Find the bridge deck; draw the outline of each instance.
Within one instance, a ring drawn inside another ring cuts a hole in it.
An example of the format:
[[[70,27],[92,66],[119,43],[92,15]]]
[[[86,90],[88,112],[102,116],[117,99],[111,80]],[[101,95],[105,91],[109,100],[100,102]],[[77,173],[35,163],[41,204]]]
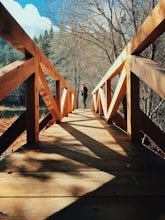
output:
[[[55,123],[52,127],[40,133],[40,143],[31,150],[23,148],[14,153],[0,163],[0,219],[27,219],[31,220],[54,219],[77,219],[127,220],[158,219],[162,220],[165,219],[165,163],[147,150],[141,147],[131,145],[124,133],[113,126],[109,126],[105,121],[97,117],[89,110],[84,110],[80,109],[75,111],[59,125]]]

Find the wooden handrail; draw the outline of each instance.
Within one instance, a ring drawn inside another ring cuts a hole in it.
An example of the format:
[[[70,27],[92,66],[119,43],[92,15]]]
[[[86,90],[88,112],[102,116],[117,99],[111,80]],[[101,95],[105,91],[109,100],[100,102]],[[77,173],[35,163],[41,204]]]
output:
[[[140,56],[130,55],[129,59],[128,57],[130,64],[130,69],[136,76],[142,80],[161,97],[164,99],[165,99],[165,67],[153,61]],[[144,68],[141,68],[142,67]]]
[[[119,126],[126,131],[131,141],[141,143],[141,132],[145,133],[149,137],[162,149],[165,150],[164,139],[165,141],[165,135],[144,113],[140,110],[139,103],[139,78],[143,81],[151,88],[161,97],[165,100],[165,68],[159,64],[143,57],[138,55],[158,38],[165,30],[165,0],[160,0],[150,15],[149,15],[136,34],[131,40],[105,75],[92,92],[93,97],[92,104],[92,108],[102,116],[108,121],[113,121]],[[126,95],[127,99],[127,117],[123,118],[117,111],[121,102]],[[113,96],[111,97],[111,92],[110,83],[113,78],[120,73],[119,80]],[[143,126],[144,121],[149,124],[150,128],[147,128],[146,124]],[[156,139],[153,135],[155,131]]]
[[[0,36],[9,43],[16,49],[22,53],[25,57],[24,59],[16,61],[0,69],[0,86],[1,90],[0,97],[0,101],[13,91],[20,85],[24,82],[26,82],[26,110],[4,133],[0,138],[0,155],[17,139],[22,132],[27,131],[27,145],[31,146],[36,143],[39,139],[39,131],[57,121],[60,122],[64,116],[67,116],[76,106],[76,94],[75,92],[60,74],[53,65],[42,52],[39,48],[20,26],[0,2],[0,17],[4,19],[0,19]],[[39,94],[41,95],[50,113],[39,123]],[[48,84],[44,73],[48,74],[52,79],[56,81],[56,97],[54,98]],[[61,99],[61,90],[62,88],[67,95]],[[15,130],[18,132],[13,132]],[[60,107],[63,106],[63,109]]]

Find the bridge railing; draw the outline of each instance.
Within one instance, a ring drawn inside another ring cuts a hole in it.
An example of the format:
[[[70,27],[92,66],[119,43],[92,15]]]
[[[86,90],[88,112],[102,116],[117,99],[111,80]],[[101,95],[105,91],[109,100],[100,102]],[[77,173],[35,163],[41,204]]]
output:
[[[161,149],[165,150],[165,135],[162,130],[159,129],[140,108],[139,97],[139,79],[143,81],[152,89],[162,98],[165,99],[165,67],[139,55],[144,50],[158,38],[165,30],[165,0],[160,0],[160,1],[153,10],[151,14],[147,18],[137,33],[134,37],[128,44],[108,71],[92,92],[93,97],[92,102],[92,108],[98,113],[105,118],[107,122],[111,121],[115,123],[120,127],[126,131],[131,141],[137,143],[141,142],[141,135],[142,133],[153,140]],[[122,100],[126,98],[126,108],[127,110],[126,117],[124,117],[120,114],[117,111]],[[113,97],[111,97],[111,89],[112,91],[111,83],[112,79],[117,75],[119,75],[119,79],[116,88],[114,92]]]
[[[76,93],[69,85],[59,73],[52,64],[30,38],[9,13],[0,2],[0,36],[14,47],[24,55],[24,58],[16,61],[0,69],[0,102],[8,95],[13,91],[20,85],[25,82],[26,84],[26,109],[22,115],[1,135],[0,140],[0,155],[22,134],[25,130],[27,133],[27,145],[32,145],[39,141],[39,133],[44,127],[49,125],[55,122],[60,122],[64,116],[67,116],[76,106]],[[39,115],[39,94],[41,95],[49,111],[49,113],[40,122]],[[55,92],[56,90],[55,99],[48,84],[46,79],[45,74],[48,74],[55,82]]]

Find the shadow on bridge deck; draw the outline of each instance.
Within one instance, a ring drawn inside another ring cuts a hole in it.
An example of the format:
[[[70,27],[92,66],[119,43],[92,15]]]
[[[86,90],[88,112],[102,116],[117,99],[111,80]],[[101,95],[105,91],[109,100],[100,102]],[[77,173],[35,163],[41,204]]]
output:
[[[24,147],[11,155],[0,163],[0,219],[28,219],[32,220],[51,219],[59,220],[70,219],[81,219],[122,220],[165,219],[165,162],[147,150],[139,146],[133,146],[128,140],[126,134],[112,125],[110,126],[103,120],[97,117],[94,113],[89,110],[77,109],[59,125],[55,124],[47,130],[41,132],[40,137],[40,143],[31,149]]]

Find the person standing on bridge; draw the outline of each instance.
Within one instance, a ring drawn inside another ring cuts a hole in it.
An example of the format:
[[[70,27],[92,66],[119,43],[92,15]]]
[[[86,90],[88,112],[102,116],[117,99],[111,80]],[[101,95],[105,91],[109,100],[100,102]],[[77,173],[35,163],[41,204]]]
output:
[[[88,89],[83,82],[82,86],[81,95],[82,93],[83,103],[83,108],[87,108],[86,101],[88,94]]]

